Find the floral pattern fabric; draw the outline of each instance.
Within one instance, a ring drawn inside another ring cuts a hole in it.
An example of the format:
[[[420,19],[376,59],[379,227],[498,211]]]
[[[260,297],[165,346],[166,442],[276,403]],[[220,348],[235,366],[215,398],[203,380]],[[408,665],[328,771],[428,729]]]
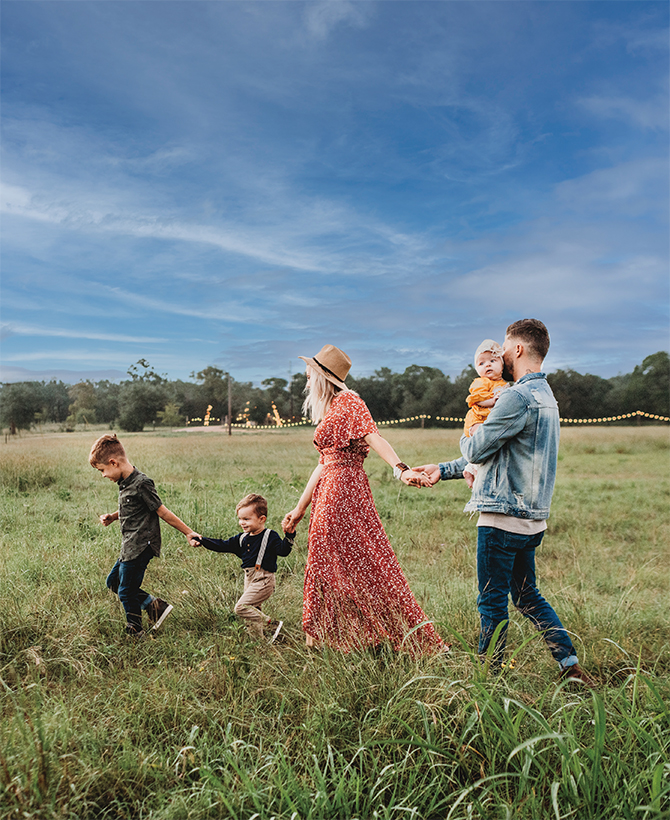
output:
[[[376,509],[363,463],[370,450],[363,437],[377,432],[377,428],[363,400],[353,392],[345,391],[335,396],[328,412],[316,430],[314,443],[319,452],[323,470],[313,494],[309,533],[309,546],[304,588],[303,629],[313,638],[344,652],[389,642],[396,650],[405,649],[414,654],[435,653],[445,646],[413,595],[387,537]]]

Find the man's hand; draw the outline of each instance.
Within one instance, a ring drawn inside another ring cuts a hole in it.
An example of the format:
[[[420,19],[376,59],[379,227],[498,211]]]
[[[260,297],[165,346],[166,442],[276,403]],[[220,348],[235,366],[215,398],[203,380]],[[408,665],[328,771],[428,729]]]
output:
[[[439,466],[435,464],[429,464],[421,466],[413,467],[412,472],[417,473],[422,474],[423,482],[422,486],[430,487],[433,486],[440,481],[441,477]]]
[[[118,512],[110,514],[104,514],[99,516],[100,521],[106,528],[110,524],[117,520],[118,520]]]
[[[425,487],[432,487],[432,483],[428,480],[427,476],[420,471],[411,469],[403,471],[400,479],[406,486]]]

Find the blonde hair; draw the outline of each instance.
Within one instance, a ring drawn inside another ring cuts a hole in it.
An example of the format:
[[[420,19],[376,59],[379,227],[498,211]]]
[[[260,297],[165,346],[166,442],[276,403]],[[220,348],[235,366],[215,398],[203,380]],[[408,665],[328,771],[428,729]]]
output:
[[[105,434],[96,440],[91,449],[89,456],[89,463],[94,466],[97,465],[107,465],[112,458],[118,459],[126,457],[125,450],[115,434]]]
[[[335,395],[345,392],[352,392],[345,388],[343,389],[338,387],[324,376],[318,369],[308,366],[310,377],[308,386],[305,388],[306,392],[306,397],[303,406],[302,411],[304,415],[310,417],[314,424],[318,424],[325,416],[329,409]]]

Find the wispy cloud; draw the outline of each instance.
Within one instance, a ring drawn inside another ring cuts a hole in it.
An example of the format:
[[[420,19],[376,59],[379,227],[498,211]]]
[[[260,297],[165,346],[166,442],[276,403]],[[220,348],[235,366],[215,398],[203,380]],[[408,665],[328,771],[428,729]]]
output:
[[[367,24],[370,14],[371,5],[349,0],[314,0],[305,5],[305,25],[310,35],[319,40],[325,39],[337,25],[347,25],[357,28],[362,28]]]
[[[618,96],[593,96],[582,98],[577,102],[594,116],[605,118],[620,120],[645,129],[660,130],[667,130],[669,125],[667,95],[659,95],[650,99],[643,99]]]
[[[58,328],[51,328],[43,326],[29,325],[21,323],[8,322],[2,325],[0,332],[3,338],[15,335],[24,336],[81,339],[96,341],[111,341],[123,343],[133,343],[160,344],[168,341],[167,337],[132,336],[121,334],[114,334],[81,330]]]

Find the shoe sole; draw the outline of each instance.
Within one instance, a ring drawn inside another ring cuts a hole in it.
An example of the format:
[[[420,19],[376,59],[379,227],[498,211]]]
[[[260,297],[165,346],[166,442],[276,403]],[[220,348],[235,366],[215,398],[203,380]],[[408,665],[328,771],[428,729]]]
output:
[[[272,637],[269,642],[269,644],[273,644],[279,635],[280,632],[283,626],[283,621],[280,621],[272,636]]]
[[[163,612],[161,616],[152,628],[152,631],[156,631],[163,623],[167,617],[173,609],[173,605],[168,605],[164,612]]]

